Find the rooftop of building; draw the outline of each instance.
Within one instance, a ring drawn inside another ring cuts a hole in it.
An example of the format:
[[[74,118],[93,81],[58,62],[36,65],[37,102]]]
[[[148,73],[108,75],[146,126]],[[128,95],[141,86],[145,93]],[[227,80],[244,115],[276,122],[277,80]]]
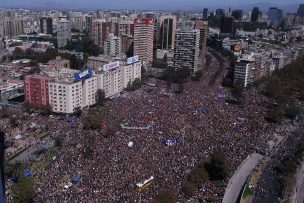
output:
[[[25,79],[31,78],[32,79],[48,80],[52,79],[51,78],[45,75],[28,75],[24,77],[26,78]]]

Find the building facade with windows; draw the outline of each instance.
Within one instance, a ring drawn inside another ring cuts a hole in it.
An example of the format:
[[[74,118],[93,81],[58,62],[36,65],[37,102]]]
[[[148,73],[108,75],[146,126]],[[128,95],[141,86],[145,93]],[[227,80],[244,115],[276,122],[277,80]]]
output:
[[[174,54],[173,67],[176,68],[188,68],[190,69],[192,73],[194,73],[199,70],[198,62],[199,58],[199,47],[200,35],[200,31],[196,29],[187,29],[183,30],[178,30],[176,31],[175,42]]]
[[[31,105],[32,106],[40,107],[49,105],[48,82],[51,78],[47,76],[37,75],[27,75],[24,80],[25,92],[25,102]]]
[[[154,32],[153,19],[135,19],[134,22],[134,55],[139,55],[142,62],[143,61],[148,62],[152,62],[153,58],[153,36]]]

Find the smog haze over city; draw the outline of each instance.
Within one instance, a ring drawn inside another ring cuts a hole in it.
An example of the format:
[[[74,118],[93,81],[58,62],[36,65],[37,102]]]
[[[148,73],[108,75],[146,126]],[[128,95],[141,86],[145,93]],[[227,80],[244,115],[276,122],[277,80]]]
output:
[[[254,0],[228,0],[223,4],[223,0],[147,0],[143,1],[137,0],[113,0],[109,1],[105,0],[44,0],[12,0],[8,1],[2,0],[0,6],[9,7],[43,8],[67,8],[88,9],[86,8],[95,9],[143,9],[152,10],[157,9],[161,10],[190,9],[200,9],[197,7],[207,7],[211,8],[220,7],[226,8],[231,7],[237,8],[238,7],[246,7],[248,10],[248,6],[256,5],[281,6],[287,5],[288,6],[301,3],[301,0]]]
[[[0,202],[24,202],[97,203],[101,202],[176,203],[219,203],[304,203],[304,2],[297,0],[112,0],[0,0]]]

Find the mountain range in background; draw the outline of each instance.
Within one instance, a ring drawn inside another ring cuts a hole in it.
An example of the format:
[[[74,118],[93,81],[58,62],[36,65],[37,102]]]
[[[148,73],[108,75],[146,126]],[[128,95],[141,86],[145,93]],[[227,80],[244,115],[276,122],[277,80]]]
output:
[[[64,2],[60,0],[33,0],[28,2],[24,1],[14,0],[10,0],[0,4],[0,7],[9,8],[15,8],[38,9],[44,10],[53,9],[95,9],[93,10],[102,9],[140,9],[159,10],[161,7],[161,10],[201,10],[206,7],[210,10],[214,10],[217,8],[221,8],[221,6],[207,6],[205,2],[205,4],[197,1],[181,2],[178,5],[174,4],[175,0],[167,0],[156,4],[148,1],[143,4],[135,4],[136,6],[120,4],[113,7],[113,3],[109,1],[92,0],[84,2],[84,1],[76,3],[72,0],[67,0]],[[260,11],[267,12],[270,7],[277,7],[283,9],[285,13],[295,13],[299,7],[298,3],[277,4],[264,2],[259,3],[243,4],[237,4],[231,5],[231,9],[241,9],[245,11],[251,11],[255,7],[259,7]],[[224,9],[228,9],[230,7],[225,5]]]

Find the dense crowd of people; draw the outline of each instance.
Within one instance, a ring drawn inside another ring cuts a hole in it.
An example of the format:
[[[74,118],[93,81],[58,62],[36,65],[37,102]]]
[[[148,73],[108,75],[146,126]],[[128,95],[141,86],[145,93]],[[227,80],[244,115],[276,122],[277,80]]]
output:
[[[39,115],[34,118],[39,125],[43,125],[53,138],[60,136],[64,139],[63,143],[59,148],[58,156],[47,168],[35,171],[37,195],[35,199],[39,202],[148,202],[164,188],[171,188],[177,193],[179,202],[185,202],[186,198],[182,191],[182,187],[185,182],[190,171],[197,163],[208,160],[214,151],[224,152],[227,162],[233,171],[245,158],[255,150],[257,139],[266,141],[272,138],[273,125],[263,121],[270,101],[253,88],[246,93],[246,104],[242,106],[229,104],[226,100],[232,98],[229,89],[221,87],[220,80],[212,86],[208,85],[209,80],[219,64],[213,59],[214,70],[210,69],[205,73],[200,81],[185,82],[184,94],[174,94],[174,86],[169,89],[164,81],[157,80],[156,87],[144,87],[123,97],[118,98],[106,102],[103,107],[107,112],[104,120],[100,121],[103,126],[101,130],[84,130],[81,118],[74,117],[72,122],[57,116],[53,118]],[[227,182],[215,182],[207,181],[193,198],[203,200],[216,196],[221,200]],[[141,127],[151,126],[149,129],[141,130],[120,129],[113,136],[105,137],[107,127],[117,122],[126,126]],[[142,193],[136,192],[136,184],[150,177],[155,177],[150,186]],[[67,188],[63,187],[75,176],[80,177],[80,181]],[[165,145],[164,141],[169,139],[178,141],[171,146]],[[131,147],[127,146],[130,141],[135,144]],[[83,114],[88,113],[85,109]]]

